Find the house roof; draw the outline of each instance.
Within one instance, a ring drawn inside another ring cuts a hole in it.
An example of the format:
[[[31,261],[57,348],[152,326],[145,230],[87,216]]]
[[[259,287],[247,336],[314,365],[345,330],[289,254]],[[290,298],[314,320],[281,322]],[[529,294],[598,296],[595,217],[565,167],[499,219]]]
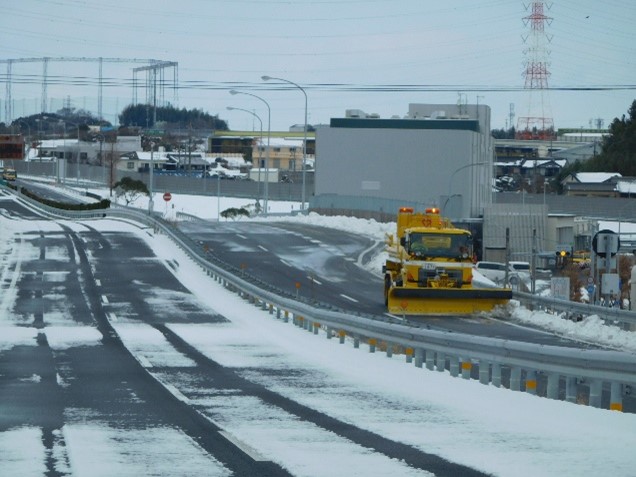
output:
[[[563,168],[566,164],[568,160],[562,159],[528,159],[523,161],[522,168],[529,169],[533,169],[536,167],[540,168],[542,167],[553,166]]]
[[[616,185],[616,189],[619,193],[623,194],[627,194],[629,195],[633,194],[636,196],[636,178],[630,178],[630,180],[619,180]]]
[[[602,183],[609,182],[613,179],[622,177],[620,173],[598,172],[579,172],[572,176],[575,181],[581,183]]]

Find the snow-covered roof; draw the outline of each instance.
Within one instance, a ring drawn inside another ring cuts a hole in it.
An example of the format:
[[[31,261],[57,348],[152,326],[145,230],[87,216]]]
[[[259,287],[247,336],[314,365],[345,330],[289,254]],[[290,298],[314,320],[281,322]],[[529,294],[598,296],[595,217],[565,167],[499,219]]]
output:
[[[523,163],[523,159],[516,159],[518,160],[508,161],[498,161],[494,162],[495,166],[508,167],[515,166],[519,166]]]
[[[542,167],[550,164],[554,164],[560,167],[564,167],[568,161],[564,159],[539,159],[537,160],[525,160],[522,165],[522,168],[529,169],[533,169],[536,167]]]
[[[575,174],[574,175],[574,179],[581,183],[602,183],[616,177],[622,177],[620,173],[598,172],[580,172]]]
[[[634,194],[636,197],[636,179],[631,180],[619,180],[616,185],[616,189],[619,193],[624,194]]]
[[[290,147],[303,148],[303,139],[279,137],[270,137],[269,141],[270,147]],[[265,135],[263,138],[262,145],[266,147],[268,139]],[[255,139],[258,144],[260,141],[260,137]]]
[[[152,161],[165,162],[169,160],[168,155],[172,154],[164,151],[162,152],[156,151],[152,153]],[[136,151],[137,158],[141,161],[151,161],[151,151]]]

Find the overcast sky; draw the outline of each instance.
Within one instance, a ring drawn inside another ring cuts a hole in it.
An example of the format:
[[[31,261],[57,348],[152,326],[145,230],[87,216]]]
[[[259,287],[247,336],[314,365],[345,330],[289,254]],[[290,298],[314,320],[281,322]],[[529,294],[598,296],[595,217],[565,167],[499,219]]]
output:
[[[226,110],[227,106],[253,110],[261,119],[266,130],[268,113],[264,103],[246,95],[229,95],[232,88],[261,96],[271,107],[271,130],[285,130],[304,121],[304,96],[297,88],[277,92],[260,78],[264,75],[286,78],[304,87],[308,96],[309,124],[328,124],[331,117],[343,117],[346,109],[360,109],[386,118],[406,115],[409,103],[487,103],[492,109],[492,128],[509,126],[511,103],[515,108],[514,126],[520,116],[553,116],[555,127],[589,127],[591,120],[602,119],[605,125],[626,113],[636,94],[636,4],[631,0],[569,0],[545,2],[545,14],[553,19],[545,24],[545,47],[549,52],[550,91],[543,99],[524,90],[524,51],[533,46],[531,27],[522,18],[530,14],[521,0],[309,0],[110,0],[102,3],[89,0],[3,0],[0,21],[0,81],[7,82],[7,60],[30,58],[120,58],[122,62],[104,62],[103,114],[110,122],[133,99],[132,70],[145,64],[122,60],[149,59],[178,62],[178,93],[168,86],[162,97],[179,107],[197,108],[228,121],[231,129],[259,129],[258,121],[247,112]],[[97,111],[98,61],[48,61],[47,111],[55,111],[67,100],[74,107]],[[43,61],[15,62],[11,63],[13,118],[41,111]],[[0,118],[5,121],[5,89],[2,84]],[[172,85],[175,69],[167,69],[163,80]],[[136,89],[139,102],[147,100],[144,88]],[[143,72],[136,77],[144,84]]]

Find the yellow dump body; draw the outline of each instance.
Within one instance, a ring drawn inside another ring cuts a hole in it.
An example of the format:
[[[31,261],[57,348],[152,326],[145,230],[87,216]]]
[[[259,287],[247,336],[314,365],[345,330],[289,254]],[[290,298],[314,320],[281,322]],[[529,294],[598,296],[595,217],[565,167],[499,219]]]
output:
[[[385,303],[390,313],[409,315],[450,314],[467,314],[490,310],[498,305],[507,303],[511,296],[511,290],[499,288],[475,288],[472,282],[472,268],[473,260],[472,237],[469,231],[455,227],[449,220],[440,216],[438,209],[427,209],[426,213],[416,213],[410,208],[401,208],[398,213],[397,222],[397,236],[388,236],[386,248],[388,256],[384,269],[385,279]]]

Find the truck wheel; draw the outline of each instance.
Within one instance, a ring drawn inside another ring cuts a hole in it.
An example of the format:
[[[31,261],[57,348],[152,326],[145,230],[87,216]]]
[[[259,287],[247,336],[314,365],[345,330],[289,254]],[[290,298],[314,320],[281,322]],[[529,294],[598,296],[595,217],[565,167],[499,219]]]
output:
[[[389,291],[391,286],[391,280],[389,276],[385,276],[384,285],[384,290],[385,306],[389,307],[388,306]]]

